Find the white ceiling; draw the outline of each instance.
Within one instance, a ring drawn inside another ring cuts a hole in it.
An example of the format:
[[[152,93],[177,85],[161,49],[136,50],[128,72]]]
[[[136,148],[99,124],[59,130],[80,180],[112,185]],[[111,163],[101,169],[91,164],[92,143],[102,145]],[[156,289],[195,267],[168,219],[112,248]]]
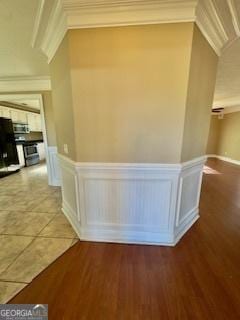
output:
[[[31,76],[45,76],[49,75],[49,70],[46,57],[38,50],[31,47],[31,42],[35,18],[39,3],[39,0],[0,0],[0,78]]]
[[[237,39],[234,43],[223,52],[219,60],[218,70],[217,77],[215,95],[215,100],[220,100],[231,97],[240,96],[240,39]]]
[[[37,48],[33,49],[31,44],[34,34],[34,26],[37,16],[37,12],[42,0],[0,0],[0,80],[5,79],[21,77],[37,77],[49,75],[49,69],[45,55]],[[223,52],[219,60],[219,65],[217,77],[215,96],[215,101],[234,96],[240,96],[240,40],[236,40]],[[214,2],[221,14],[222,23],[225,24],[224,29],[231,40],[234,36],[240,20],[240,0],[207,0]],[[228,3],[235,3],[235,29],[232,23],[233,17]],[[53,0],[45,0],[45,6],[52,6]],[[229,24],[225,25],[228,20]]]
[[[8,100],[8,102],[17,103],[27,107],[30,107],[35,109],[40,110],[39,100],[37,99],[26,99],[22,98],[24,99],[12,99]]]

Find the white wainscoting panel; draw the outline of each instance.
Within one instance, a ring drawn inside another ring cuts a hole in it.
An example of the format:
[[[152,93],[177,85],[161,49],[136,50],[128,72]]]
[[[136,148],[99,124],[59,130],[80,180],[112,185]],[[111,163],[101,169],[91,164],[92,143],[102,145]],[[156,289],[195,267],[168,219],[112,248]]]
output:
[[[198,217],[198,204],[201,184],[202,170],[205,157],[185,164],[132,164],[76,163],[63,156],[59,156],[62,175],[63,205],[63,211],[82,240],[110,242],[135,243],[174,245]]]
[[[205,160],[204,161],[200,160],[183,166],[182,171],[180,175],[178,199],[178,203],[176,215],[176,222],[175,233],[176,241],[178,241],[183,235],[199,217],[199,210],[198,208],[201,189],[203,168]]]
[[[80,238],[80,231],[79,233],[80,225],[80,221],[78,213],[79,212],[78,207],[78,198],[79,194],[78,190],[78,186],[76,170],[74,163],[70,160],[66,161],[63,156],[59,156],[59,161],[61,169],[62,187],[62,198],[63,200],[62,205],[62,209],[64,213],[69,220],[74,229],[79,236]]]
[[[172,220],[174,215],[177,196],[178,176],[179,169],[156,168],[152,172],[147,168],[131,168],[124,166],[119,166],[112,170],[106,165],[102,165],[97,168],[87,168],[77,167],[78,179],[82,185],[80,193],[80,201],[83,206],[80,212],[82,223],[81,232],[84,238],[90,240],[121,242],[135,242],[137,243],[151,242],[173,243]]]
[[[49,167],[49,184],[53,186],[61,186],[61,175],[59,161],[58,156],[57,147],[53,146],[48,146]]]

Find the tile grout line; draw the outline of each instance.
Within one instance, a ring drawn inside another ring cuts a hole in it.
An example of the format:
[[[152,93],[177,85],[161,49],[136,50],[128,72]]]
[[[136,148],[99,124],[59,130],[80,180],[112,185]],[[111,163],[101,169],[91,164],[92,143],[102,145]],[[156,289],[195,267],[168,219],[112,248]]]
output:
[[[65,252],[72,247],[74,241],[79,240],[76,235],[68,237],[62,236],[41,236],[41,232],[51,224],[61,211],[61,203],[62,199],[60,194],[59,196],[59,188],[52,189],[50,186],[45,187],[45,184],[47,184],[47,179],[42,179],[42,175],[36,178],[40,178],[39,182],[35,184],[35,179],[31,179],[28,176],[28,170],[20,172],[21,176],[18,174],[17,181],[12,179],[8,181],[15,184],[8,188],[7,181],[7,179],[3,189],[1,187],[0,199],[2,196],[2,204],[3,206],[0,210],[0,216],[2,212],[9,214],[19,212],[19,216],[23,216],[25,212],[26,213],[43,214],[45,213],[50,215],[50,220],[34,235],[14,234],[4,233],[4,229],[0,236],[9,236],[22,237],[29,238],[30,241],[28,245],[21,250],[13,259],[11,263],[1,272],[0,277],[0,281],[4,283],[14,283],[18,284],[27,285],[31,283],[33,279],[29,282],[14,280],[1,279],[1,275],[8,271],[12,266],[29,248],[38,239],[52,239],[67,240],[71,243]],[[25,199],[21,200],[21,197],[24,196],[23,191],[27,192],[32,190],[32,186],[43,190],[43,195],[40,201],[34,197],[35,200],[29,199],[25,201]],[[49,207],[44,210],[40,208],[41,202],[49,199]],[[54,212],[49,212],[52,206],[57,208],[59,203],[60,205],[56,211],[53,207]],[[7,201],[3,199],[8,197],[10,192],[10,197]],[[15,191],[21,187],[21,192]],[[10,205],[9,203],[12,199],[13,201]],[[28,201],[32,202],[28,206]],[[26,184],[25,178],[28,178]],[[34,206],[35,208],[29,209]],[[36,208],[39,206],[39,209]],[[11,190],[13,193],[12,195]]]
[[[30,283],[28,282],[16,281],[8,280],[0,279],[0,282],[9,283],[15,283],[24,284],[28,285]]]
[[[34,236],[25,236],[28,237],[33,237],[32,241],[21,251],[7,267],[7,268],[2,271],[0,275],[0,281],[4,281],[1,279],[1,274],[2,274],[8,270],[12,265],[26,250],[37,238],[54,239],[63,239],[72,240],[72,243],[75,238],[68,238],[50,237],[45,237],[39,236],[39,234],[54,218],[58,214],[54,214],[50,221],[46,224],[44,228],[40,229],[42,230]],[[17,236],[24,237],[24,235],[14,235]],[[7,235],[11,236],[12,235],[6,234],[0,234],[3,235]],[[7,280],[6,280],[5,281],[6,282],[11,282]],[[70,246],[69,249],[71,246],[70,244]],[[13,280],[12,282],[14,282]],[[19,283],[21,283],[20,281]],[[23,283],[25,283],[24,281]]]
[[[53,215],[53,216],[49,221],[36,235],[36,237],[39,237],[39,234],[53,221],[57,214],[58,213],[54,214]]]
[[[3,270],[0,274],[0,281],[1,279],[1,275],[9,269],[11,265],[15,262],[24,251],[32,244],[36,237],[33,237],[32,241],[30,241],[30,243],[16,256],[12,262],[8,265],[6,269]]]
[[[0,280],[1,278],[1,274],[2,274],[7,271],[14,262],[19,258],[21,254],[23,254],[28,247],[34,242],[35,239],[36,241],[37,236],[38,235],[34,236],[33,237],[32,241],[30,241],[30,243],[17,255],[14,259],[7,267],[7,268],[2,271],[0,275]],[[52,221],[55,216],[54,214],[53,217],[50,221]],[[43,229],[40,231],[41,232]],[[31,237],[30,235],[29,237]]]
[[[74,237],[58,236],[47,236],[43,235],[45,236],[37,235],[29,235],[17,234],[4,233],[0,234],[0,236],[9,236],[24,237],[28,237],[41,238],[52,239],[50,238],[55,239],[79,239],[78,237]]]

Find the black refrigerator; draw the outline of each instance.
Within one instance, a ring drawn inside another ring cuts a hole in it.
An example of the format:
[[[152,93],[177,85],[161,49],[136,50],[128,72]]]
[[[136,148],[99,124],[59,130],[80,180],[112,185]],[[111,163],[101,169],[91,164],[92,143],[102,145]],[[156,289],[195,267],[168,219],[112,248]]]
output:
[[[17,166],[19,163],[16,144],[14,134],[12,120],[6,118],[0,117],[0,177],[2,177],[15,172],[19,170]]]

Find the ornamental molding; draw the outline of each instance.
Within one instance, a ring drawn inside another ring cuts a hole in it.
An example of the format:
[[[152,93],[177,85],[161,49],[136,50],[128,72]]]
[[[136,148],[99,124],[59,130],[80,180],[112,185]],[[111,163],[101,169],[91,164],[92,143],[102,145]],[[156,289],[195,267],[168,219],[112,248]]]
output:
[[[230,22],[233,26],[236,34],[233,38],[240,37],[240,25],[236,9],[235,0],[227,0],[229,11],[232,17],[231,21],[224,20],[223,10],[215,0],[114,0],[52,0],[50,5],[46,5],[46,0],[40,0],[39,10],[36,16],[35,26],[33,31],[32,44],[38,43],[38,45],[48,58],[48,62],[50,63],[66,33],[70,29],[90,28],[135,25],[188,22],[196,22],[204,36],[217,54],[220,55],[223,48],[230,44],[234,40],[228,34],[227,27]]]

